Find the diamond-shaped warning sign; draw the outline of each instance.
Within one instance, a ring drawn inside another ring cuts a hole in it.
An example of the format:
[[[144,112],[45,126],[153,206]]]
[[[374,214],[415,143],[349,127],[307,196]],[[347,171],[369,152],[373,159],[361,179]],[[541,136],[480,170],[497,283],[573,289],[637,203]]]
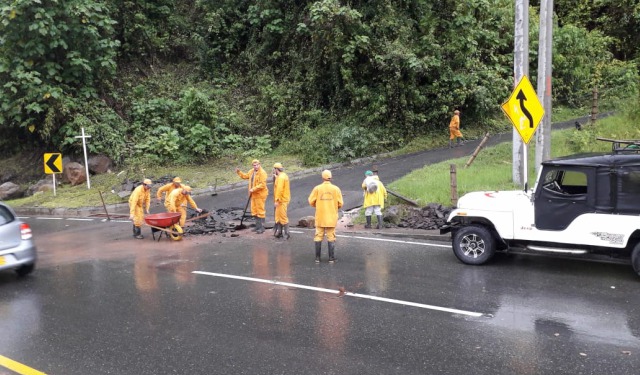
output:
[[[544,109],[537,96],[527,76],[523,76],[519,83],[515,88],[510,97],[501,107],[503,111],[512,123],[516,130],[520,135],[524,143],[528,144],[544,115]]]

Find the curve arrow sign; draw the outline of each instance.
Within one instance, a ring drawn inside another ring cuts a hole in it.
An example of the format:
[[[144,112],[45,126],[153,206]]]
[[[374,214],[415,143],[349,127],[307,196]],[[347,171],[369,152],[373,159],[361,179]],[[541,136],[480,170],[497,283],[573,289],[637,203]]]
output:
[[[533,118],[531,114],[525,106],[524,103],[527,99],[523,91],[521,89],[515,98],[519,100],[520,109],[527,118],[529,121],[529,127],[532,128],[534,127],[534,122]]]

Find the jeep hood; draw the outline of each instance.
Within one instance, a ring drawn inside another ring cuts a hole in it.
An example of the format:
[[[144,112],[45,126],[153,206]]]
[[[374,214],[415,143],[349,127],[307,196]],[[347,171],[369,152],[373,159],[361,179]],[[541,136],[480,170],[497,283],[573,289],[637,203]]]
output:
[[[530,196],[523,191],[482,191],[480,192],[472,192],[466,194],[459,199],[457,207],[459,209],[471,210],[496,211],[509,212],[513,211],[514,207],[521,206],[517,202],[527,201],[530,200]]]

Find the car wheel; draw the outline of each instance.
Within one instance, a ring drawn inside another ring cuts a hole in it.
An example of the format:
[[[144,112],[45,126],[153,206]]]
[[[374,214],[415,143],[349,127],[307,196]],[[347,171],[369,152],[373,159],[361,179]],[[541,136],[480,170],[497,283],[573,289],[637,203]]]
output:
[[[16,269],[16,273],[17,273],[19,277],[23,277],[28,275],[34,271],[35,267],[35,263],[31,263],[29,264],[25,264]]]
[[[459,260],[465,264],[478,265],[485,263],[492,258],[495,253],[495,240],[488,229],[481,226],[474,225],[459,228],[453,238],[453,249],[454,253]]]
[[[640,274],[640,242],[636,244],[632,252],[631,258],[631,262],[634,270],[639,276]]]

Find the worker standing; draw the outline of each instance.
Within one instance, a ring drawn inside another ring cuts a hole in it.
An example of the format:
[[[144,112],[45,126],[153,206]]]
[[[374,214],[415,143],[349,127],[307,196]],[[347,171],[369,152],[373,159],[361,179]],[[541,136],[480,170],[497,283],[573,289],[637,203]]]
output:
[[[265,231],[264,227],[265,217],[266,216],[265,205],[268,194],[267,179],[267,173],[261,166],[260,162],[257,158],[252,161],[252,169],[246,173],[242,172],[239,168],[235,169],[236,173],[243,179],[249,180],[248,190],[249,198],[251,201],[251,215],[255,217],[256,223],[255,232],[260,234]]]
[[[169,202],[167,208],[168,212],[177,212],[181,213],[181,217],[179,223],[182,228],[186,223],[187,207],[188,204],[198,212],[202,212],[202,209],[198,208],[195,202],[191,197],[192,188],[184,184],[181,188],[175,189],[170,193],[168,198]]]
[[[291,198],[289,177],[284,171],[284,166],[280,163],[275,163],[273,167],[275,176],[274,187],[275,226],[274,236],[277,238],[283,237],[283,231],[284,233],[284,237],[288,240],[290,237],[287,212],[287,208]]]
[[[144,213],[149,214],[150,202],[150,191],[152,183],[151,179],[144,179],[142,184],[134,189],[129,198],[130,215],[129,219],[133,221],[133,236],[137,239],[142,239],[144,238],[141,233],[141,226],[144,221]]]
[[[162,194],[165,193],[165,197],[164,206],[168,211],[169,199],[170,193],[174,190],[180,188],[182,181],[180,177],[176,177],[169,183],[164,185],[158,189],[156,195],[158,202],[162,202]]]
[[[452,118],[450,122],[449,127],[450,133],[449,148],[453,148],[453,140],[456,139],[456,146],[460,146],[460,140],[461,138],[463,143],[465,142],[464,138],[460,130],[460,110],[455,110]]]
[[[366,223],[365,228],[371,228],[372,214],[375,214],[377,218],[377,229],[382,229],[382,209],[384,209],[384,204],[387,197],[387,191],[382,182],[380,181],[378,176],[373,174],[373,172],[368,170],[364,173],[366,177],[362,184],[362,187],[364,191],[364,203]]]
[[[335,230],[337,225],[339,210],[343,205],[343,200],[340,188],[331,183],[332,173],[328,170],[323,170],[322,175],[323,183],[315,186],[308,198],[309,204],[316,209],[315,214],[315,234],[314,238],[315,250],[315,262],[320,263],[322,241],[326,235],[328,243],[329,263],[333,263],[336,261],[335,252],[335,239],[336,241]]]

